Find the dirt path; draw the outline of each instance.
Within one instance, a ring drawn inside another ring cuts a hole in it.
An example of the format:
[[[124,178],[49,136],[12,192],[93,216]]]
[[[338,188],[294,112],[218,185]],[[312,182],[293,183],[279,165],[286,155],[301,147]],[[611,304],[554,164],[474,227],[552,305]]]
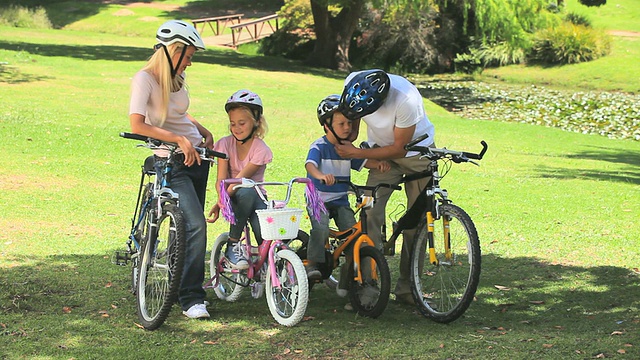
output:
[[[611,30],[607,32],[612,36],[631,37],[640,37],[640,32],[628,31]]]

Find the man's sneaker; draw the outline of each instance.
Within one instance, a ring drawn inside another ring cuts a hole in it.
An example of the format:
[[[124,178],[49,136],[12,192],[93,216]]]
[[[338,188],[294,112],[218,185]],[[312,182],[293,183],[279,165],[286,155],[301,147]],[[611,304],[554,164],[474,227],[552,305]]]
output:
[[[348,293],[348,290],[346,289],[342,289],[338,287],[336,287],[336,292],[339,297],[346,297]]]
[[[245,248],[242,243],[239,241],[234,243],[228,241],[225,256],[230,263],[232,268],[240,270],[248,269],[249,265],[245,252]]]
[[[205,305],[203,304],[193,304],[187,311],[183,311],[184,315],[191,319],[207,318],[211,317],[207,310]]]
[[[313,266],[307,266],[306,268],[307,276],[309,281],[317,281],[322,279],[322,274],[318,269],[317,267],[312,265]]]

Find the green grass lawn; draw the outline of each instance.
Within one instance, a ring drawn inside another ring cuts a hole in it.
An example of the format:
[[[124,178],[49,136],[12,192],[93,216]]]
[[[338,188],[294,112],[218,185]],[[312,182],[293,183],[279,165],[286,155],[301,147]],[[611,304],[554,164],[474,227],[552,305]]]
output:
[[[533,125],[463,119],[425,101],[430,117],[436,126],[438,145],[461,150],[478,151],[480,139],[489,142],[489,150],[480,167],[456,165],[442,182],[453,200],[470,214],[478,228],[483,252],[483,269],[477,298],[463,317],[448,325],[439,325],[419,315],[415,310],[392,302],[379,319],[364,319],[342,309],[346,301],[322,285],[312,289],[306,320],[292,328],[279,327],[271,317],[264,299],[253,299],[247,294],[237,303],[223,303],[209,290],[211,321],[188,321],[176,308],[164,325],[152,333],[136,326],[135,300],[128,290],[130,269],[110,264],[112,251],[125,247],[141,162],[148,154],[130,141],[119,138],[117,133],[129,130],[127,116],[130,79],[150,54],[150,38],[65,30],[35,31],[0,27],[0,135],[3,139],[0,166],[0,359],[206,358],[322,358],[531,359],[640,358],[640,257],[637,215],[640,202],[640,142],[573,133]],[[218,138],[227,134],[227,119],[223,109],[224,100],[238,88],[248,88],[261,94],[270,128],[266,141],[274,151],[274,161],[267,170],[269,179],[282,180],[304,175],[303,165],[308,145],[322,134],[315,117],[315,106],[325,95],[341,91],[343,74],[303,67],[298,63],[239,54],[228,50],[210,49],[197,54],[188,75],[192,114]],[[218,223],[209,228],[210,244],[227,225]],[[394,280],[397,276],[398,258],[389,258]],[[215,202],[212,177],[207,207]],[[519,74],[523,77],[535,71],[524,67]],[[397,196],[389,210],[402,200]]]

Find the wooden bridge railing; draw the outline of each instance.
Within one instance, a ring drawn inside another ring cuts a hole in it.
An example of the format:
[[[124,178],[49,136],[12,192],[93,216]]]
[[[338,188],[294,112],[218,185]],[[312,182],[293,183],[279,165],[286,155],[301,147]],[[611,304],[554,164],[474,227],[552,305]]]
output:
[[[260,39],[265,37],[278,30],[279,27],[277,14],[270,15],[250,21],[229,26],[232,32],[232,45],[234,48],[241,44],[259,40]]]
[[[191,21],[196,29],[201,35],[204,31],[207,23],[211,29],[216,36],[221,35],[224,30],[228,24],[240,24],[242,18],[245,14],[234,14],[232,15],[218,16],[214,17],[204,18],[191,20]]]

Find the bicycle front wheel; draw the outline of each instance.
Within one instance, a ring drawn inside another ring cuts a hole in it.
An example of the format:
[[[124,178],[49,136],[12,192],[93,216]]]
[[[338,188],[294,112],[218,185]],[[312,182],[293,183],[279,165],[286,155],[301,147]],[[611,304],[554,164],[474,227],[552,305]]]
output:
[[[362,276],[362,284],[354,280],[355,272],[353,262],[351,262],[348,270],[349,278],[352,280],[349,286],[349,293],[350,301],[354,309],[359,315],[374,318],[380,316],[386,307],[389,299],[391,279],[388,264],[383,254],[377,248],[370,246],[364,246],[360,248],[360,260]]]
[[[157,220],[157,229],[150,232],[148,238],[143,247],[139,266],[137,287],[138,315],[142,326],[148,330],[157,329],[164,322],[177,298],[184,264],[185,250],[185,228],[182,213],[174,203],[168,203],[163,206],[162,211]]]
[[[275,273],[280,283],[279,287],[274,286],[270,268],[266,278],[266,285],[267,303],[270,311],[275,320],[280,324],[286,326],[293,326],[302,320],[308,304],[308,281],[303,263],[297,255],[291,250],[285,249],[277,252],[274,259]]]
[[[417,228],[411,258],[411,280],[413,296],[421,313],[437,322],[448,323],[457,319],[467,310],[473,300],[479,282],[481,267],[481,254],[479,240],[475,226],[467,213],[458,206],[451,204],[440,205],[441,218],[434,221],[434,250],[435,260],[430,258],[430,253],[428,237],[428,225],[424,218]]]

